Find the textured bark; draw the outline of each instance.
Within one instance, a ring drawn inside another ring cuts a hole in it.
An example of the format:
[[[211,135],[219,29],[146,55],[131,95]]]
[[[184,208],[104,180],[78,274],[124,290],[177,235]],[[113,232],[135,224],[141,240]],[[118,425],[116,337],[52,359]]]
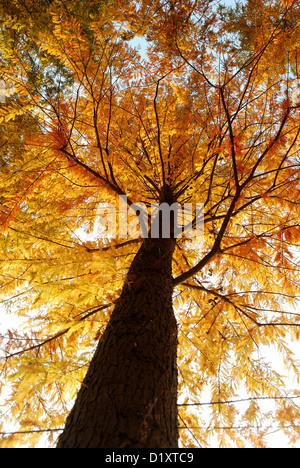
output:
[[[120,297],[116,304],[108,325],[100,341],[63,432],[58,441],[57,448],[176,448],[178,444],[177,411],[177,368],[176,364],[177,344],[177,326],[172,306],[172,258],[175,242],[171,239],[147,239],[138,252],[130,268]]]

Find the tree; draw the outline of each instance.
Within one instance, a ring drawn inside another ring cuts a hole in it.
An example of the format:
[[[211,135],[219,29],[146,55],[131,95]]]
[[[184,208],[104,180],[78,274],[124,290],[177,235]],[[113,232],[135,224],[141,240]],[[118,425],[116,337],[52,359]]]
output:
[[[1,160],[1,304],[23,320],[24,330],[9,329],[2,339],[1,387],[10,386],[2,421],[3,445],[35,444],[40,434],[61,432],[57,447],[170,448],[181,446],[207,446],[216,435],[220,446],[265,446],[269,425],[275,422],[294,443],[298,436],[300,412],[297,403],[298,392],[285,389],[284,378],[263,359],[265,347],[274,346],[298,382],[300,371],[286,340],[299,340],[299,316],[295,308],[298,302],[299,174],[299,104],[295,95],[299,27],[296,19],[288,32],[282,25],[289,17],[299,18],[297,2],[254,2],[266,21],[259,23],[255,34],[248,34],[246,17],[240,22],[239,11],[226,13],[207,1],[151,1],[131,2],[51,1],[37,9],[30,0],[14,0],[1,6],[1,77],[6,83],[7,97],[0,110]],[[177,236],[176,211],[188,202],[193,209],[181,236]],[[204,233],[201,241],[195,237],[197,203],[203,205]],[[259,402],[270,398],[277,405],[273,415],[264,412]],[[148,43],[147,55],[135,49],[133,39],[143,37]],[[210,411],[208,424],[203,411],[203,397],[208,394]],[[6,425],[13,418],[20,426],[13,434],[7,434]],[[241,414],[237,407],[239,398],[248,404]],[[162,213],[171,232],[164,236]],[[281,60],[274,61],[274,51],[281,53]],[[250,24],[253,9],[247,8]],[[150,210],[156,203],[162,211]]]

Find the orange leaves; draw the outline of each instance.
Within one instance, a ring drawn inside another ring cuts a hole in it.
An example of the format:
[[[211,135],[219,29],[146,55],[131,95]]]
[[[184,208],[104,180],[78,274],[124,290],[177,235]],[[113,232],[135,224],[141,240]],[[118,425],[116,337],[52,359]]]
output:
[[[65,103],[60,101],[55,110],[55,115],[52,121],[49,125],[50,130],[48,134],[53,143],[52,142],[52,146],[54,150],[67,149],[69,142],[69,137],[68,120],[72,114],[72,110],[71,106]]]
[[[2,210],[2,215],[0,219],[2,218],[1,229],[2,233],[9,226],[11,221],[17,217],[21,209],[23,204],[30,198],[34,191],[38,190],[43,181],[43,180],[46,175],[46,171],[41,171],[40,173],[34,172],[31,175],[29,181],[27,180],[24,185],[20,190],[21,194],[19,193],[14,196],[9,200],[10,204],[10,209],[6,205],[4,208],[4,213]],[[50,170],[54,162],[51,162],[45,170]]]
[[[53,128],[53,129],[49,134],[50,137],[53,143],[53,149],[56,150],[66,149],[68,145],[68,140],[65,133],[64,129],[60,128]]]

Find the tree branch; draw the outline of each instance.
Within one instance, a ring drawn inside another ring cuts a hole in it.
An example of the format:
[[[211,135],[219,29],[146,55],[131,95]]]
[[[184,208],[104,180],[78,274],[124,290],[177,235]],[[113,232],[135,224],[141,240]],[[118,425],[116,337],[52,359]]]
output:
[[[161,165],[163,181],[163,189],[165,193],[166,184],[166,181],[164,164],[162,151],[161,144],[161,140],[160,125],[157,107],[157,101],[159,84],[160,82],[164,77],[162,77],[157,81],[156,85],[156,89],[155,96],[153,102],[157,128],[157,132],[158,146],[159,154]]]
[[[81,167],[96,178],[97,179],[101,180],[105,185],[118,195],[121,196],[126,196],[127,203],[130,207],[132,203],[131,201],[130,201],[125,193],[119,186],[120,185],[115,185],[109,181],[106,177],[103,177],[100,173],[96,171],[86,164],[78,159],[75,155],[75,154],[70,153],[65,147],[63,147],[59,149],[62,152],[66,155],[68,159],[74,161],[77,165]]]
[[[183,285],[206,292],[215,296],[227,302],[234,307],[234,308],[245,316],[253,322],[259,327],[274,326],[291,326],[300,327],[300,323],[277,322],[261,323],[256,320],[238,305],[236,304],[232,301],[225,295],[221,294],[216,291],[210,290],[201,285],[196,285],[188,283],[183,283]]]
[[[225,101],[224,90],[222,86],[220,89],[221,98],[223,107],[226,115],[229,132],[231,145],[231,153],[233,168],[234,175],[236,188],[238,191],[239,185],[238,174],[236,162],[235,143],[234,139],[234,135],[232,125],[232,121],[229,112],[228,108]]]
[[[48,343],[62,336],[68,332],[72,327],[68,327],[62,331],[50,337],[38,344],[22,350],[8,355],[4,357],[0,357],[0,360],[6,360],[8,359],[36,349],[38,349]],[[113,303],[109,303],[92,310],[78,320],[78,323],[84,321],[85,319],[98,312],[104,310],[109,307],[113,305]]]
[[[177,404],[178,407],[195,406],[202,406],[217,405],[230,404],[241,403],[249,401],[273,400],[298,399],[300,398],[299,394],[294,396],[285,396],[263,397],[252,397],[233,400],[221,401],[217,401],[197,403],[187,403]]]
[[[173,280],[173,287],[175,287],[194,276],[196,274],[206,265],[219,253],[220,253],[219,247],[215,244],[213,248],[202,258],[202,260],[193,267]]]
[[[0,435],[4,436],[21,434],[25,434],[40,433],[53,432],[62,431],[65,429],[63,428],[57,428],[55,429],[49,429],[31,430],[18,431],[6,432],[0,432]]]

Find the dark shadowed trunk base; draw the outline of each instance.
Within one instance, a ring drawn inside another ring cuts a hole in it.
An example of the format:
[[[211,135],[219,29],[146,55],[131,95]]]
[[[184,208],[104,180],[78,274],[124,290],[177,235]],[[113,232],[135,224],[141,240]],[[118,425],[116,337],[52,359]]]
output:
[[[177,344],[177,326],[172,307],[172,276],[171,272],[172,258],[175,242],[171,239],[147,239],[138,252],[131,266],[121,295],[115,307],[108,325],[100,341],[63,432],[56,448],[178,448],[177,403],[177,368],[176,364]]]

